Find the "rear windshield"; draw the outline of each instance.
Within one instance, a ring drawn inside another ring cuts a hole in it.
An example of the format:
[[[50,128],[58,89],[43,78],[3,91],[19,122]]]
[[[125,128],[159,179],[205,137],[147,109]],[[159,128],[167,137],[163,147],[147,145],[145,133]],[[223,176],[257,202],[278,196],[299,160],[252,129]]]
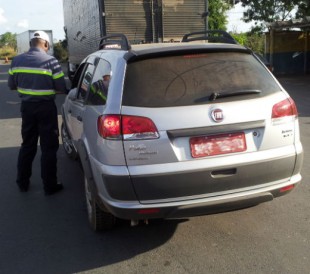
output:
[[[237,92],[251,90],[258,90],[262,92],[258,95],[250,95],[253,96],[263,96],[280,90],[280,88],[274,79],[262,65],[250,54],[225,52],[227,53],[213,53],[179,56],[163,57],[138,61],[128,64],[124,86],[123,105],[129,106],[146,107],[159,107],[182,106],[211,103],[207,98],[213,93]],[[229,100],[235,100],[246,99],[246,96],[243,98],[230,97]]]

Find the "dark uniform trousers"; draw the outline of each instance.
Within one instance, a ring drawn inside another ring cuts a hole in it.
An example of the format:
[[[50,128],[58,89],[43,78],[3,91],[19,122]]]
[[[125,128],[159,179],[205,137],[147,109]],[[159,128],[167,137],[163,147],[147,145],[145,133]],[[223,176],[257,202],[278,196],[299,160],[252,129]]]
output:
[[[40,140],[41,154],[41,176],[44,185],[44,189],[47,191],[51,190],[57,182],[57,151],[59,147],[59,136],[57,112],[57,108],[54,101],[52,99],[51,101],[29,102],[22,101],[21,105],[22,125],[21,132],[23,141],[19,152],[18,163],[17,183],[19,186],[27,188],[30,182],[30,178],[32,173],[32,163],[35,157],[37,150],[38,140]]]

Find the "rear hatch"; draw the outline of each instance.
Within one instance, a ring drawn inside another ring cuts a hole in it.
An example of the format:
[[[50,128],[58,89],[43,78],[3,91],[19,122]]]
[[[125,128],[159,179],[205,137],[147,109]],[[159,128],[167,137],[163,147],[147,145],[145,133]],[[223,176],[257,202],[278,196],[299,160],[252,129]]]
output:
[[[247,51],[239,52],[226,50],[211,52],[190,52],[168,56],[159,56],[145,57],[128,63],[124,86],[122,109],[124,148],[127,165],[135,191],[141,203],[145,203],[168,200],[178,200],[212,196],[239,191],[245,189],[259,187],[263,184],[273,184],[288,179],[293,173],[296,154],[294,143],[296,120],[296,109],[294,103],[264,66],[260,63]]]

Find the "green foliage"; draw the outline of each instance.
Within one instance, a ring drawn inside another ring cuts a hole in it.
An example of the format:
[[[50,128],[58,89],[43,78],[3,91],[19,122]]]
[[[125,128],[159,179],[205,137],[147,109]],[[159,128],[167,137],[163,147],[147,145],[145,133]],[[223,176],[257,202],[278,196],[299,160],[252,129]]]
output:
[[[299,2],[298,5],[297,13],[296,14],[296,18],[303,18],[307,16],[310,16],[310,0],[303,0],[301,1],[297,1]]]
[[[277,21],[284,21],[289,20],[295,18],[302,18],[310,15],[310,0],[277,0],[279,1],[271,0],[241,0],[242,4],[246,9],[243,16],[243,20],[246,22],[254,22],[255,26],[251,29],[253,33],[262,32],[266,27],[266,23],[269,23]],[[295,16],[296,9],[297,11]]]
[[[208,8],[209,12],[208,21],[209,29],[211,30],[215,30],[219,29],[222,30],[226,30],[226,28],[227,20],[226,13],[232,6],[230,2],[226,0],[209,0]]]
[[[249,22],[253,20],[258,21],[270,22],[287,20],[293,17],[293,12],[295,5],[296,0],[293,1],[289,0],[281,0],[277,1],[271,0],[263,0],[265,1],[257,0],[241,0],[243,7],[248,8],[244,14],[244,21]]]
[[[16,34],[13,34],[9,32],[3,33],[5,34],[0,35],[0,59],[8,58],[11,59],[16,55],[17,43],[16,38]]]
[[[264,43],[265,39],[264,35],[255,33],[231,33],[231,34],[236,41],[240,44],[249,48],[255,52],[264,55]]]
[[[61,62],[65,62],[68,58],[68,52],[65,46],[66,46],[66,42],[62,41],[59,42],[54,44],[54,54],[55,58],[59,60]]]
[[[242,45],[246,45],[247,43],[247,34],[245,33],[233,33],[231,34],[234,39],[240,44]]]
[[[248,37],[246,44],[246,46],[255,52],[264,55],[265,47],[265,39],[264,35],[263,35],[256,33],[248,33]]]
[[[1,35],[0,36],[0,47],[4,47],[7,46],[13,48],[15,50],[17,49],[17,45],[16,34],[12,34],[11,32],[7,32]]]
[[[0,59],[3,59],[7,57],[8,59],[12,59],[15,55],[16,57],[16,52],[14,48],[7,46],[2,46],[4,47],[0,47]]]

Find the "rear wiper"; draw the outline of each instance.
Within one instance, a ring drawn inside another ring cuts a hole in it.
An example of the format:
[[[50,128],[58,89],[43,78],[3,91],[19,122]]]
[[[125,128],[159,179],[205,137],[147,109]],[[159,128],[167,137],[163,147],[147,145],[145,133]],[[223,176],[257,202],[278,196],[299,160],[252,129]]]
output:
[[[256,94],[260,94],[261,92],[261,90],[237,90],[239,91],[221,92],[219,93],[215,92],[210,95],[208,99],[211,101],[213,101],[217,99],[229,97],[238,96],[247,95]]]

